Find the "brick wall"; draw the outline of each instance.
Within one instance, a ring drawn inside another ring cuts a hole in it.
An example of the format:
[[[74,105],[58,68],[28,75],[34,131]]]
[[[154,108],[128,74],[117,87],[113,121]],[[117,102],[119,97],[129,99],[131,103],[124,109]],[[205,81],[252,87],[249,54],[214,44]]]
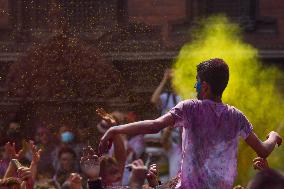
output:
[[[0,0],[0,29],[7,29],[7,28],[9,24],[9,15],[8,4],[8,0]]]
[[[261,16],[270,17],[277,19],[278,36],[280,41],[278,41],[284,43],[284,4],[283,0],[272,0],[274,1],[266,0],[260,0],[260,14]]]
[[[272,1],[266,0],[259,0],[259,6],[257,19],[258,21],[257,27],[255,31],[246,35],[246,40],[250,43],[254,44],[256,47],[268,49],[272,48],[283,48],[284,44],[284,4],[283,0],[276,0]]]
[[[186,0],[134,0],[130,0],[132,1],[128,1],[128,13],[130,21],[142,21],[148,24],[153,25],[161,25],[161,24],[166,22],[175,20],[182,19],[186,16]]]

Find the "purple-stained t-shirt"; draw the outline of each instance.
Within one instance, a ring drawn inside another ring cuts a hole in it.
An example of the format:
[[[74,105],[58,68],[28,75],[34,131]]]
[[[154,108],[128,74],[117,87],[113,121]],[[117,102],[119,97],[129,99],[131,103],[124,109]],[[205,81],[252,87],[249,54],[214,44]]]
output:
[[[181,175],[181,180],[177,188],[188,189],[205,189],[209,188],[228,189],[232,188],[237,172],[237,151],[239,135],[245,140],[252,131],[253,127],[242,112],[232,106],[208,100],[186,100],[181,102],[171,109],[169,113],[173,116],[175,122],[174,127],[178,127],[182,128],[182,152]]]

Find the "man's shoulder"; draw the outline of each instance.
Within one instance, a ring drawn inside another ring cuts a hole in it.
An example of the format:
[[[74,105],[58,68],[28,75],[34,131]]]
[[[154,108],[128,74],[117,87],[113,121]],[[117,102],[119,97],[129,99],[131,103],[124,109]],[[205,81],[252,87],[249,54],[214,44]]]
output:
[[[226,104],[227,108],[228,106],[228,111],[229,111],[233,114],[240,116],[245,116],[243,112],[237,108],[235,106]]]
[[[186,99],[180,102],[187,103],[200,103],[203,101],[196,99]]]
[[[182,103],[187,106],[197,107],[210,105],[215,102],[208,100],[189,99],[188,99],[181,102]],[[223,103],[218,103],[218,106],[221,106],[226,107],[227,111],[229,111],[235,114],[239,114],[243,115],[242,111],[241,111],[237,108],[232,105],[227,104]]]
[[[230,111],[231,110],[237,112],[241,112],[239,109],[232,105],[226,104],[226,105]]]
[[[187,100],[183,100],[179,103],[183,103],[182,104],[187,106],[190,105],[201,104],[202,103],[201,100],[193,99],[185,99]]]

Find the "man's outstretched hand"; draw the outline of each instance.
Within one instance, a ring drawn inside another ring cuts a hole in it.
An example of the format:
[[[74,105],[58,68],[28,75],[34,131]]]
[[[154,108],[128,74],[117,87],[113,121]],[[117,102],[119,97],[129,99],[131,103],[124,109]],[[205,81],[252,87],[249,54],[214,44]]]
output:
[[[270,137],[275,139],[276,142],[279,148],[280,144],[281,146],[282,141],[282,137],[276,132],[275,131],[271,131],[268,135],[267,138],[271,138]]]

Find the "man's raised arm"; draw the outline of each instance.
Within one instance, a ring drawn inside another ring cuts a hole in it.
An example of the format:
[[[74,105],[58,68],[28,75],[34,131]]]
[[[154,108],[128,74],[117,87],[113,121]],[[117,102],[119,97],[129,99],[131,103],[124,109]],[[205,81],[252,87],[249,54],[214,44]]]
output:
[[[246,140],[245,140],[248,145],[256,152],[258,156],[263,158],[267,158],[273,150],[277,143],[279,147],[280,146],[282,142],[282,137],[281,139],[280,135],[276,132],[273,131],[268,134],[267,138],[268,139],[263,142],[258,138],[254,132],[251,133]]]
[[[119,134],[135,135],[142,134],[147,134],[158,133],[158,132],[166,127],[171,126],[174,124],[174,120],[171,114],[169,113],[168,113],[154,120],[148,120],[136,122],[128,124],[111,127],[104,135],[101,139],[100,141],[99,150],[101,152],[103,152],[109,149],[112,140],[114,135]]]

